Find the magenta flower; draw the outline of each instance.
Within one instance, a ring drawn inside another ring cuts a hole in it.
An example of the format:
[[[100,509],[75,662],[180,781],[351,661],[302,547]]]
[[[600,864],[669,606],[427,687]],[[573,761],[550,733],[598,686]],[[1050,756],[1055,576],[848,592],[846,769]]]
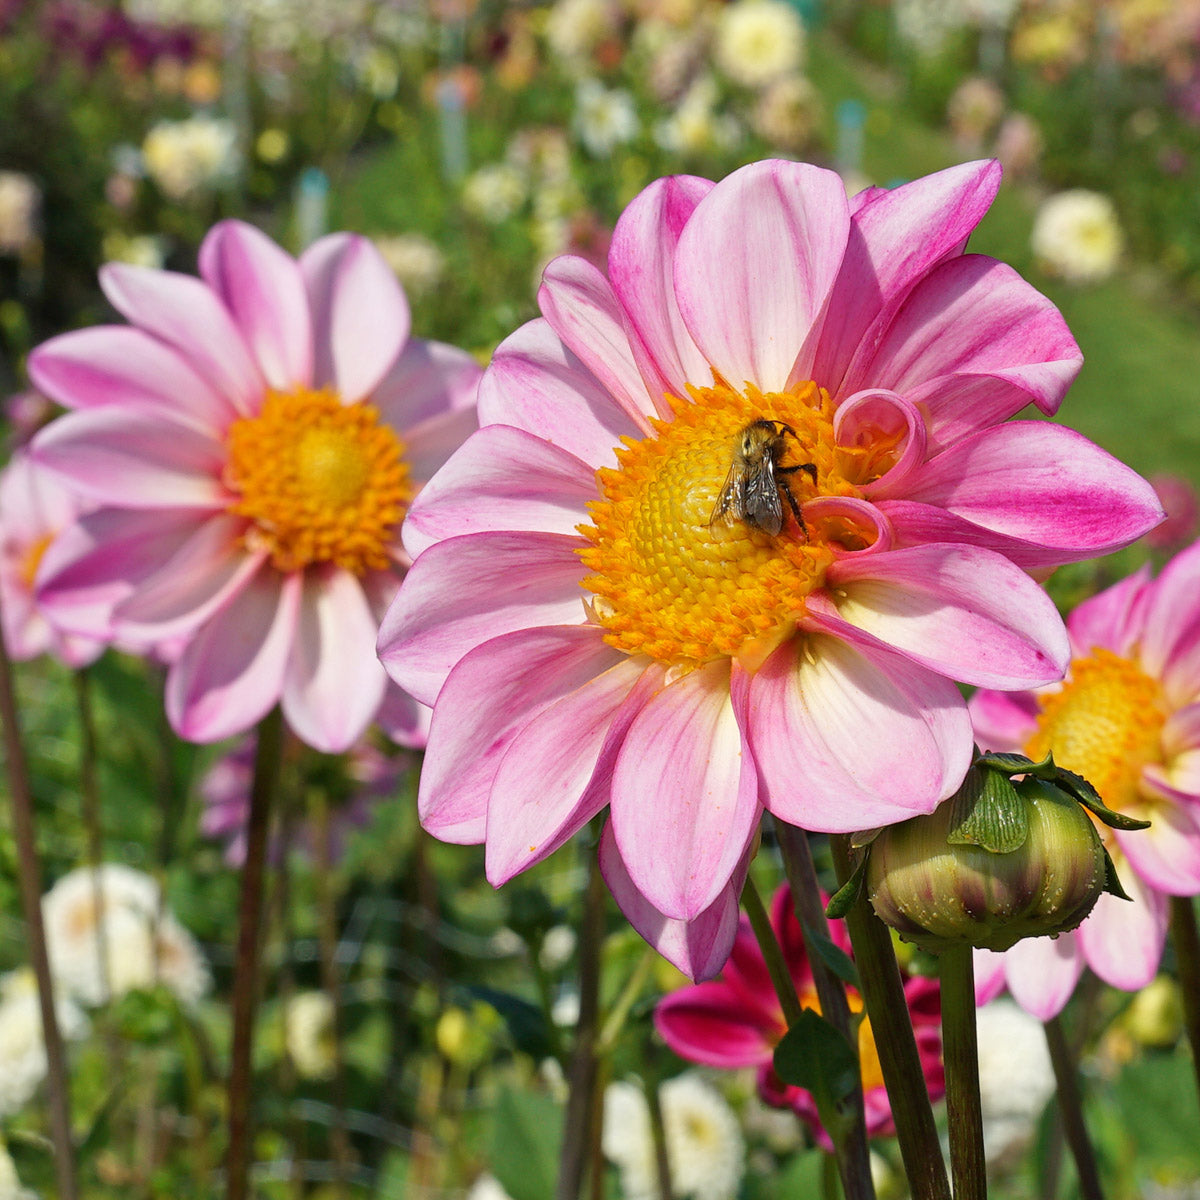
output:
[[[48,618],[36,596],[37,581],[41,578],[47,549],[81,512],[80,500],[54,476],[38,467],[19,450],[0,474],[0,604],[5,642],[11,656],[20,662],[47,652],[71,667],[83,667],[96,659],[104,648],[104,640],[67,634]]]
[[[958,787],[971,755],[969,718],[955,681],[1018,689],[1059,679],[1067,659],[1066,635],[1051,602],[1025,571],[1104,552],[1141,535],[1161,514],[1150,486],[1075,432],[1040,421],[1006,421],[1029,402],[1051,414],[1080,366],[1080,354],[1056,309],[1006,265],[962,250],[999,184],[996,163],[973,163],[848,202],[838,175],[804,164],[769,160],[740,169],[719,183],[682,176],[656,181],[630,204],[615,227],[606,276],[576,256],[549,264],[538,297],[543,314],[501,343],[479,389],[482,428],[447,463],[413,507],[404,541],[417,560],[381,631],[380,654],[393,677],[436,710],[418,801],[425,828],[449,842],[485,842],[487,877],[497,886],[547,855],[609,805],[601,859],[608,883],[633,925],[693,978],[718,971],[735,936],[738,883],[763,810],[815,831],[853,831],[929,811]],[[765,511],[753,514],[736,489],[756,472]]]
[[[411,338],[408,302],[384,261],[365,238],[340,233],[320,239],[296,261],[255,228],[229,220],[213,227],[200,248],[200,280],[165,271],[109,263],[100,274],[105,294],[130,323],[62,334],[33,351],[29,373],[42,392],[75,411],[50,424],[34,441],[34,454],[99,506],[54,547],[40,595],[47,607],[63,606],[80,633],[150,643],[183,640],[167,679],[166,706],[175,730],[192,741],[213,741],[248,729],[278,702],[296,735],[319,750],[337,752],[353,744],[373,720],[409,743],[423,738],[421,709],[389,683],[373,651],[378,624],[408,563],[397,533],[412,496],[476,424],[473,405],[479,370],[465,351]]]
[[[655,1026],[668,1045],[680,1056],[692,1062],[723,1069],[757,1068],[759,1095],[775,1107],[791,1107],[812,1130],[823,1147],[832,1152],[832,1142],[820,1123],[814,1098],[806,1089],[782,1083],[772,1068],[773,1051],[788,1027],[748,919],[742,916],[730,956],[718,980],[682,988],[664,997],[655,1008]],[[936,1100],[944,1094],[940,1028],[940,987],[935,979],[904,975],[904,990],[930,1099]],[[772,907],[772,923],[803,1007],[821,1012],[799,922],[794,915],[790,892],[786,885],[777,891]],[[868,1136],[887,1136],[895,1130],[870,1020],[863,1015],[857,1037]],[[837,919],[829,924],[833,941],[849,954],[851,947],[843,922]],[[852,1014],[862,1011],[862,1001],[855,988],[846,989]]]
[[[1072,934],[1024,940],[1002,954],[977,951],[976,990],[982,1004],[1006,985],[1024,1009],[1044,1020],[1057,1014],[1068,1000],[1085,964],[1110,985],[1133,992],[1153,979],[1162,957],[1168,919],[1167,897],[1200,894],[1200,541],[1175,557],[1153,581],[1147,567],[1079,605],[1067,620],[1073,658],[1064,683],[1034,692],[1007,694],[981,690],[969,702],[978,740],[984,749],[1021,751],[1038,760],[1051,750],[1057,763],[1088,778],[1110,809],[1151,822],[1149,829],[1125,831],[1098,825],[1132,903],[1106,894]]]

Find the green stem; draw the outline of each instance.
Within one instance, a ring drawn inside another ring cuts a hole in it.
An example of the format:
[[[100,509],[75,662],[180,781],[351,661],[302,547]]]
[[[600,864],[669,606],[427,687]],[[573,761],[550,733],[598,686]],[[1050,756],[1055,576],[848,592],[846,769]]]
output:
[[[887,1090],[900,1149],[913,1200],[950,1200],[949,1184],[902,983],[889,931],[875,916],[864,896],[860,896],[846,917],[864,1001]],[[853,870],[849,838],[842,835],[829,838],[840,885],[848,881]]]
[[[108,929],[105,917],[105,902],[100,867],[103,861],[103,846],[97,773],[97,759],[95,725],[93,717],[88,667],[73,672],[81,734],[79,775],[80,783],[81,813],[87,842],[86,858],[92,873],[93,904],[95,911],[96,949],[102,993],[107,1000],[112,998]],[[109,1038],[109,1049],[113,1056],[113,1067],[119,1071],[118,1040]]]
[[[34,829],[34,811],[29,779],[28,765],[20,732],[11,665],[4,639],[0,632],[0,719],[12,806],[12,819],[21,905],[28,932],[29,950],[37,983],[47,1065],[47,1094],[58,1194],[61,1200],[75,1200],[78,1195],[70,1118],[70,1098],[64,1048],[58,1024],[41,907],[41,873]]]
[[[1044,1023],[1045,1034],[1056,1081],[1056,1100],[1065,1138],[1075,1160],[1082,1200],[1103,1200],[1103,1192],[1093,1149],[1083,1116],[1082,1096],[1072,1054],[1059,1017],[1054,1017]]]
[[[979,1081],[972,947],[965,944],[942,951],[939,958],[943,1047],[946,1078],[946,1097],[954,1200],[986,1200],[987,1187]]]
[[[795,985],[766,910],[751,878],[748,874],[741,895],[742,906],[749,919],[789,1029],[801,1022],[803,1009],[796,992]]]
[[[853,1047],[858,1041],[851,1033],[849,1006],[843,984],[828,966],[813,944],[816,939],[830,940],[829,928],[815,866],[806,832],[776,819],[775,827],[797,918],[802,928],[822,1014]],[[839,1123],[834,1142],[838,1173],[847,1200],[874,1200],[875,1191],[871,1174],[861,1079],[842,1109],[843,1121]]]
[[[674,1196],[672,1178],[668,1153],[664,1119],[658,1083],[651,1081],[643,1080],[643,1090],[647,1104],[653,1143],[658,1200],[673,1200]]]
[[[574,1046],[568,1073],[569,1088],[564,1135],[555,1200],[579,1200],[584,1176],[592,1157],[590,1143],[595,1132],[594,1107],[596,1103],[597,1049],[596,1043],[599,1019],[599,992],[606,892],[593,839],[590,845],[590,861],[580,940],[579,1012]]]
[[[1198,1089],[1200,1093],[1200,941],[1193,899],[1189,897],[1171,897],[1170,906],[1172,939],[1175,950],[1184,1010],[1185,1027],[1192,1050],[1192,1060]]]
[[[252,1123],[251,1119],[253,1030],[259,990],[259,958],[267,850],[271,811],[279,779],[282,741],[282,718],[277,707],[259,723],[247,831],[246,858],[242,873],[239,903],[239,923],[232,1002],[232,1039],[228,1094],[229,1142],[227,1164],[227,1200],[246,1200],[249,1195],[249,1171],[252,1154]]]
[[[658,956],[653,948],[647,945],[640,959],[626,981],[620,993],[610,1009],[597,1040],[597,1053],[603,1056],[610,1052],[615,1046],[629,1012],[641,993],[654,968]]]

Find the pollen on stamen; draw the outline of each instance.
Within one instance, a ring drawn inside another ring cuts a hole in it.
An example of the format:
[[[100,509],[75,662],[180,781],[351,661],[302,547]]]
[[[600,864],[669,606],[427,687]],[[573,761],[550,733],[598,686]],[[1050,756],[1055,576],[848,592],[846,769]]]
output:
[[[237,421],[229,428],[225,481],[235,498],[229,510],[251,521],[244,538],[248,547],[266,549],[276,569],[288,572],[327,562],[359,575],[387,568],[400,522],[413,493],[401,438],[379,419],[378,410],[367,404],[344,405],[335,391],[300,388],[292,392],[270,392],[259,415]]]
[[[790,429],[781,468],[813,463],[816,482],[807,470],[789,471],[786,483],[798,505],[819,495],[858,496],[860,491],[847,475],[862,476],[861,460],[874,450],[839,447],[833,437],[833,404],[827,393],[810,380],[785,393],[764,393],[749,385],[741,393],[717,376],[711,388],[689,387],[687,398],[668,397],[675,418],[666,421],[651,417],[652,435],[640,440],[624,438],[616,452],[619,465],[596,472],[600,498],[588,505],[591,524],[577,527],[590,544],[578,553],[590,572],[583,584],[591,593],[589,615],[605,629],[605,641],[629,654],[642,654],[674,667],[690,668],[728,656],[753,669],[787,637],[805,611],[806,596],[821,585],[837,549],[844,549],[830,523],[817,521],[806,533],[789,513],[779,534],[771,534],[742,519],[714,519],[714,507],[732,463],[740,433],[752,422],[764,419],[786,424]]]

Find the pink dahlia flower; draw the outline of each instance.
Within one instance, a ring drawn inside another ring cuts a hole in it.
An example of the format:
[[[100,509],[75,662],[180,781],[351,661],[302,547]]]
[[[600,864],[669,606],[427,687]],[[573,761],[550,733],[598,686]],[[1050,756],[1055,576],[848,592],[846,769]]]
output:
[[[368,240],[343,233],[321,238],[297,260],[247,224],[228,220],[212,228],[199,250],[200,277],[111,263],[100,274],[106,296],[132,324],[79,330],[50,340],[31,354],[30,373],[39,390],[73,410],[35,438],[34,454],[99,506],[48,554],[40,597],[51,611],[60,605],[79,633],[149,643],[183,640],[167,679],[166,704],[172,724],[182,737],[206,743],[244,731],[279,702],[293,731],[314,748],[335,753],[353,744],[374,719],[402,741],[421,741],[423,717],[416,703],[391,686],[373,651],[378,624],[409,562],[399,540],[399,525],[415,493],[475,425],[474,401],[479,369],[465,351],[411,337],[408,303],[394,276]]]
[[[811,1092],[782,1082],[772,1068],[773,1053],[788,1026],[748,919],[742,915],[728,960],[718,980],[685,987],[664,997],[655,1008],[655,1026],[671,1049],[689,1061],[721,1069],[757,1067],[759,1095],[770,1105],[793,1108],[828,1151],[834,1146],[821,1124]],[[944,1073],[941,1059],[940,988],[935,979],[904,975],[904,990],[930,1099],[936,1100],[944,1094]],[[786,885],[776,892],[770,917],[802,1005],[819,1013],[820,1006],[799,923],[794,914],[790,892]],[[888,1136],[895,1128],[870,1021],[863,1016],[857,1037],[868,1136]],[[829,923],[832,940],[848,954],[852,948],[842,920]],[[847,989],[847,998],[852,1012],[861,1012],[863,1002],[855,989]]]
[[[656,181],[629,204],[614,230],[607,275],[575,256],[548,265],[538,299],[543,314],[501,343],[480,386],[481,428],[446,464],[412,508],[404,543],[418,559],[381,629],[380,652],[394,678],[435,709],[418,804],[425,827],[446,841],[486,842],[487,877],[497,885],[539,860],[609,805],[601,858],[608,883],[634,925],[693,978],[720,970],[736,930],[737,883],[764,806],[781,819],[817,831],[853,831],[930,811],[957,788],[971,759],[970,721],[955,681],[1008,689],[1060,679],[1069,652],[1060,617],[1027,572],[1103,552],[1137,538],[1161,516],[1150,486],[1077,433],[1042,421],[1007,421],[1028,403],[1051,414],[1080,366],[1080,354],[1055,307],[1004,264],[962,250],[999,184],[996,163],[974,163],[848,201],[838,175],[803,163],[767,161],[740,169],[719,183],[681,176]]]
[[[61,480],[30,461],[23,451],[16,453],[0,475],[0,605],[5,643],[12,657],[22,662],[47,652],[74,669],[93,662],[104,649],[105,640],[66,633],[50,620],[36,598],[37,583],[44,573],[46,551],[58,536],[74,522],[82,507],[78,498],[61,484]]]
[[[1077,930],[1057,937],[1026,939],[1002,954],[977,951],[976,990],[981,1004],[1005,987],[1026,1010],[1044,1020],[1056,1015],[1068,1000],[1085,965],[1112,986],[1133,992],[1153,979],[1162,957],[1168,919],[1167,897],[1200,895],[1200,541],[1172,559],[1155,580],[1146,568],[1079,605],[1067,620],[1073,659],[1062,685],[1022,693],[977,692],[969,706],[980,745],[988,750],[1019,750],[1038,760],[1051,750],[1057,763],[1088,778],[1110,809],[1151,822],[1148,829],[1125,831],[1099,826],[1131,902],[1104,894]]]

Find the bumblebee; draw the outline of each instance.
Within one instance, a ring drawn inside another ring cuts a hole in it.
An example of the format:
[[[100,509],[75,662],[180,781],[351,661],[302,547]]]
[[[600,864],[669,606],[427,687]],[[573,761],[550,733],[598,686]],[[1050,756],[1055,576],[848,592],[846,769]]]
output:
[[[799,471],[807,472],[816,485],[817,467],[811,462],[785,466],[780,463],[786,454],[788,436],[799,442],[799,437],[791,426],[779,420],[760,418],[745,426],[739,433],[733,461],[716,501],[709,520],[710,526],[723,519],[728,521],[739,519],[772,536],[778,535],[783,528],[785,500],[807,540],[808,532],[788,477]]]

